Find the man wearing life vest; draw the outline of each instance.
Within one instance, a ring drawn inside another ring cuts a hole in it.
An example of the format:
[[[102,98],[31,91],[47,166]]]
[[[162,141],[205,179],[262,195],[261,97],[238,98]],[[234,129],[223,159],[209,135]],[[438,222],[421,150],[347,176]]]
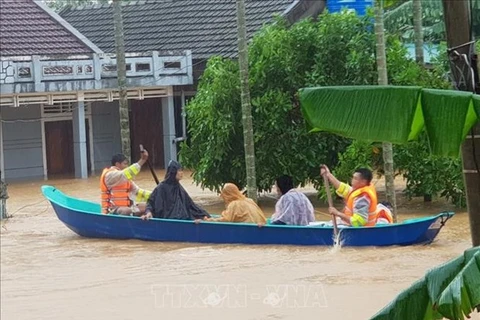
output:
[[[146,162],[148,158],[148,153],[146,150],[141,153],[141,159],[136,163],[129,166],[127,158],[122,154],[117,154],[113,156],[111,162],[112,166],[103,170],[100,180],[102,207],[102,213],[109,214],[130,215],[141,216],[145,211],[145,203],[149,198],[151,191],[144,190],[140,188],[131,180],[140,172],[141,168]]]
[[[375,189],[371,182],[373,177],[372,173],[369,169],[363,168],[357,169],[354,173],[351,182],[351,186],[345,183],[341,182],[333,176],[327,166],[323,165],[321,167],[321,175],[326,176],[336,189],[336,193],[345,200],[345,207],[342,213],[333,207],[328,208],[330,213],[341,219],[339,222],[354,227],[375,226],[377,218],[377,194]]]
[[[378,204],[377,209],[377,218],[376,223],[377,225],[384,224],[389,224],[393,223],[393,216],[391,211],[392,209],[390,203],[386,202],[382,202]]]

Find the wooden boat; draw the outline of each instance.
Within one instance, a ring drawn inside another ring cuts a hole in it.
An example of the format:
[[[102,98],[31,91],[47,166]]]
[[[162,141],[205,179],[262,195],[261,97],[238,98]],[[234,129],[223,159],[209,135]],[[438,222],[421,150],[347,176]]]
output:
[[[135,239],[151,241],[209,243],[236,244],[287,245],[318,246],[330,246],[334,244],[334,235],[332,227],[324,226],[300,226],[266,225],[260,228],[256,224],[236,223],[202,222],[197,224],[192,221],[186,221],[162,219],[153,219],[146,221],[136,217],[101,214],[100,204],[67,196],[59,190],[51,186],[42,186],[42,192],[52,205],[57,216],[67,227],[80,236],[92,238],[127,239]],[[436,237],[447,220],[453,216],[454,212],[443,212],[437,215],[407,220],[401,223],[358,228],[348,227],[340,229],[340,242],[342,246],[380,246],[430,244]]]

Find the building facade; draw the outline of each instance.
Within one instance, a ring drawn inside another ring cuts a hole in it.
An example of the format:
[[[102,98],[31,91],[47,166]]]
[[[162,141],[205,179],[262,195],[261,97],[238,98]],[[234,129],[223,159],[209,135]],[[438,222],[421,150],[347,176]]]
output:
[[[0,0],[1,9],[0,26],[0,162],[1,177],[8,181],[41,178],[46,179],[59,176],[83,178],[99,172],[110,163],[111,156],[121,151],[118,103],[118,89],[115,55],[105,53],[71,25],[39,1],[27,0]],[[133,158],[138,157],[137,148],[141,142],[150,153],[152,161],[158,166],[163,166],[171,159],[176,159],[178,138],[175,124],[174,89],[193,84],[192,53],[188,50],[162,53],[155,51],[126,54],[128,95],[130,110],[130,122]]]

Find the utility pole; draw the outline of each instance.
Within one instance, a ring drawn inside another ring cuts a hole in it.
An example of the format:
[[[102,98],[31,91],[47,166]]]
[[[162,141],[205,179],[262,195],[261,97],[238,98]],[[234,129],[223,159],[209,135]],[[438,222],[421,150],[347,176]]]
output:
[[[443,0],[444,16],[447,38],[447,45],[450,50],[451,64],[451,69],[457,90],[474,92],[478,90],[471,75],[472,70],[465,65],[461,60],[463,55],[470,59],[474,44],[469,44],[474,38],[471,32],[471,16],[468,0]],[[480,122],[467,136],[462,146],[463,172],[465,184],[472,242],[473,246],[480,246],[480,173],[479,169],[480,161]],[[452,64],[456,62],[459,67],[465,66],[461,72]],[[469,59],[468,64],[473,63]],[[457,56],[454,51],[458,52]]]
[[[119,103],[120,125],[121,142],[122,146],[122,152],[130,162],[132,161],[131,156],[130,128],[129,119],[129,109],[127,96],[126,79],[126,68],[125,55],[124,38],[123,21],[121,4],[122,0],[113,0],[114,14],[115,41],[116,47],[117,75],[119,91]]]
[[[237,20],[238,42],[238,52],[241,86],[242,119],[244,140],[245,159],[247,183],[247,196],[257,202],[256,170],[255,167],[255,152],[253,134],[253,124],[251,111],[251,107],[248,72],[248,54],[246,28],[245,0],[237,0]]]

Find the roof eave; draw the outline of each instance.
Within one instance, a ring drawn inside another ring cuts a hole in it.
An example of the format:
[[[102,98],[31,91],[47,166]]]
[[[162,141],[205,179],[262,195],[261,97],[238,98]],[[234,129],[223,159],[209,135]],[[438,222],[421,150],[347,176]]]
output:
[[[307,17],[315,18],[325,10],[327,0],[296,0],[291,4],[289,5],[281,15],[283,17],[291,24],[293,24]]]
[[[34,58],[32,57],[37,57],[41,60],[65,59],[68,60],[76,60],[91,59],[93,55],[93,53],[88,53],[90,54],[58,54],[50,55],[46,54],[32,55],[0,55],[0,61],[30,61]]]
[[[290,13],[292,9],[296,6],[297,6],[300,1],[301,0],[295,0],[294,2],[287,7],[281,15],[282,17],[288,15],[289,11]]]

